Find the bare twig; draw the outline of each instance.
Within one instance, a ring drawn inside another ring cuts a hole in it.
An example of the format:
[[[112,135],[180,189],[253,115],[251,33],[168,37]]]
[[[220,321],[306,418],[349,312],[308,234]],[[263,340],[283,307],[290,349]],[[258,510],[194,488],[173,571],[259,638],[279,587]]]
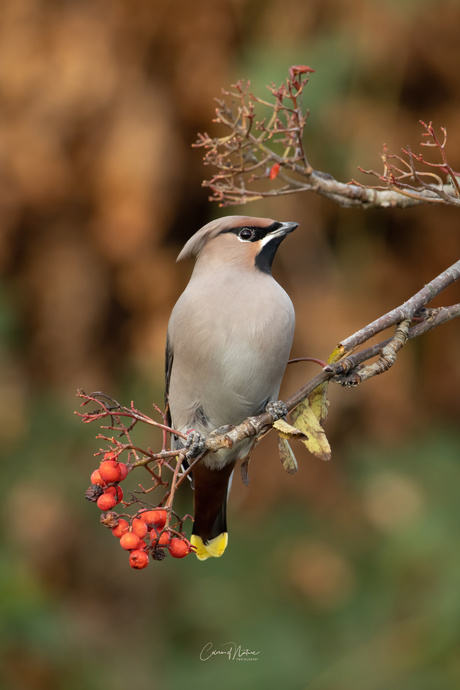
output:
[[[460,260],[444,271],[403,304],[341,341],[336,349],[342,357],[337,363],[325,366],[321,372],[309,381],[285,401],[288,411],[292,411],[309,396],[312,391],[325,382],[335,377],[347,375],[362,363],[379,355],[388,358],[389,351],[384,349],[395,340],[391,338],[350,355],[352,351],[382,331],[398,323],[404,322],[408,324],[413,320],[417,321],[412,327],[407,329],[406,340],[415,338],[440,325],[460,316],[460,304],[432,309],[424,309],[425,305],[452,283],[460,278]],[[259,437],[271,428],[274,418],[266,412],[258,416],[246,419],[240,424],[220,434],[212,433],[207,437],[204,454],[226,447],[230,447],[246,438]],[[81,391],[77,394],[85,400],[83,404],[92,401],[103,406],[94,411],[79,415],[84,422],[97,421],[106,416],[130,416],[135,420],[165,428],[168,432],[186,439],[178,431],[157,423],[131,407],[126,408],[111,400],[112,406],[101,402],[102,393],[86,394]],[[136,460],[132,467],[147,466],[153,462],[166,461],[171,458],[175,458],[175,469],[171,468],[175,477],[174,483],[179,486],[192,469],[193,465],[179,476],[177,469],[184,457],[181,451],[164,451],[154,454],[148,451],[142,451],[144,458]],[[122,447],[140,451],[129,443]],[[398,337],[398,349],[405,344]],[[382,373],[384,367],[380,366],[380,371],[373,369],[374,373]]]
[[[372,377],[386,372],[395,364],[397,354],[408,340],[409,332],[410,319],[406,319],[398,325],[395,331],[394,337],[390,339],[383,345],[379,351],[379,358],[377,362],[363,366],[357,366],[352,364],[350,359],[345,360],[352,373],[346,375],[336,376],[334,380],[344,386],[355,386]]]
[[[308,191],[317,193],[345,207],[380,208],[404,208],[425,203],[460,206],[459,174],[454,172],[448,161],[446,152],[447,132],[442,127],[443,139],[439,139],[432,124],[420,121],[424,130],[422,146],[433,149],[439,156],[439,162],[427,161],[423,154],[416,154],[408,147],[402,150],[402,155],[391,154],[385,145],[382,156],[384,168],[383,173],[360,168],[361,172],[377,177],[384,184],[379,186],[364,185],[353,180],[348,183],[339,182],[330,175],[313,169],[308,160],[303,141],[303,136],[309,113],[301,109],[304,92],[313,70],[306,66],[294,66],[289,69],[289,77],[280,87],[268,86],[273,100],[268,101],[254,95],[249,90],[249,82],[238,81],[230,90],[223,90],[223,98],[216,99],[217,107],[214,122],[223,126],[227,132],[224,136],[212,137],[206,133],[200,134],[194,146],[205,148],[204,164],[217,170],[210,179],[202,183],[212,191],[211,200],[219,202],[220,207],[241,204],[261,199]],[[256,118],[256,111],[269,110],[269,116]]]
[[[403,305],[392,310],[386,314],[339,343],[344,348],[344,352],[348,352],[357,346],[365,342],[378,333],[403,320],[413,317],[420,308],[424,306],[447,287],[460,278],[460,261],[457,261],[426,285],[422,289],[409,299]]]
[[[166,414],[154,406],[163,421],[159,423],[135,409],[133,403],[129,409],[101,392],[88,394],[78,391],[83,406],[94,402],[96,409],[78,414],[85,423],[110,419],[110,425],[101,427],[118,433],[118,438],[102,434],[97,437],[109,443],[109,451],[103,456],[119,460],[121,453],[128,452],[128,459],[135,458],[124,468],[130,474],[142,466],[152,481],[148,487],[138,483],[137,490],[129,492],[130,499],[123,501],[125,507],[135,506],[138,510],[132,515],[121,513],[130,521],[132,530],[136,519],[141,522],[143,511],[152,507],[150,496],[155,492],[158,497],[154,506],[163,510],[166,517],[161,528],[149,526],[150,543],[139,547],[147,556],[136,555],[133,567],[144,567],[148,562],[147,551],[155,561],[165,557],[164,548],[173,537],[183,542],[182,549],[189,553],[192,548],[183,531],[183,523],[187,516],[180,518],[173,510],[177,489],[207,453],[230,447],[247,438],[253,438],[252,449],[276,422],[269,412],[247,419],[222,433],[212,432],[206,439],[204,451],[184,469],[185,450],[166,450],[165,435],[170,434],[186,439],[184,435],[166,425]],[[334,363],[324,366],[322,371],[284,401],[290,413],[321,387],[321,395],[325,392],[324,384],[331,380],[344,385],[357,385],[368,378],[386,372],[395,362],[397,353],[408,340],[417,337],[442,324],[460,316],[460,304],[428,310],[425,305],[460,276],[460,262],[457,262],[433,280],[402,305],[342,341],[334,352]],[[132,438],[132,431],[138,422],[161,428],[163,435],[162,452],[156,453],[136,446]],[[99,502],[114,487],[116,497],[121,490],[116,481],[115,485],[91,485],[86,494],[88,500]],[[400,323],[393,337],[353,353],[356,348],[395,323]],[[115,529],[120,517],[114,512],[101,515],[101,523]],[[247,480],[248,462],[242,464],[242,476]],[[165,480],[163,473],[164,467],[172,473],[171,481]],[[380,357],[376,362],[362,366],[376,356]],[[318,362],[315,358],[298,358]],[[177,521],[171,525],[174,516]],[[127,425],[125,419],[132,420]]]
[[[422,309],[425,305],[452,283],[460,278],[460,263],[459,261],[434,279],[401,306],[389,312],[339,343],[337,349],[343,358],[335,364],[325,366],[322,371],[284,401],[289,412],[296,408],[317,388],[325,382],[337,376],[348,374],[364,362],[379,355],[384,357],[387,364],[389,355],[393,356],[409,340],[419,336],[436,327],[460,316],[460,304],[432,309]],[[266,412],[258,416],[250,418],[224,434],[218,435],[211,434],[207,439],[206,448],[210,452],[237,443],[245,438],[261,435],[272,425],[273,421],[270,414]],[[415,317],[418,322],[407,331],[404,341],[401,340],[399,331],[396,339],[397,349],[393,347],[393,351],[385,350],[395,339],[391,338],[352,355],[348,355],[352,350],[370,339],[380,332],[398,323],[403,322],[408,325]],[[373,376],[386,370],[384,364],[371,370]]]
[[[205,164],[217,167],[217,173],[205,184],[222,205],[239,204],[265,197],[308,191],[314,191],[344,206],[377,207],[405,207],[423,203],[439,203],[460,206],[459,175],[452,169],[446,154],[447,132],[441,127],[442,137],[438,137],[431,123],[422,123],[424,140],[421,145],[438,153],[439,161],[429,161],[406,146],[400,155],[390,154],[385,146],[383,156],[384,172],[364,171],[378,178],[385,186],[366,186],[355,182],[344,184],[311,167],[303,143],[303,134],[309,111],[302,112],[302,96],[312,70],[306,66],[294,66],[289,71],[289,78],[279,87],[268,87],[273,101],[263,100],[249,93],[249,84],[238,83],[217,102],[216,121],[231,132],[226,136],[213,139],[206,134],[200,135],[197,144],[206,150]],[[206,439],[203,452],[184,467],[185,449],[167,450],[170,435],[185,441],[187,436],[167,424],[167,414],[154,405],[160,423],[132,406],[125,407],[102,392],[88,394],[78,391],[83,407],[92,402],[97,408],[78,414],[84,423],[98,422],[103,432],[96,437],[109,444],[104,459],[100,469],[92,473],[87,498],[103,510],[122,502],[125,507],[135,505],[138,509],[135,515],[121,514],[131,520],[130,531],[134,529],[134,521],[142,522],[143,513],[152,507],[150,496],[158,489],[156,505],[166,515],[162,527],[150,526],[150,545],[140,543],[133,567],[145,567],[147,550],[156,561],[165,557],[163,549],[171,536],[182,542],[182,556],[192,549],[182,530],[184,520],[190,516],[179,517],[173,510],[176,491],[207,453],[231,447],[247,438],[252,438],[251,450],[273,426],[276,420],[267,412],[247,419],[237,426],[229,426],[223,433],[211,432]],[[321,425],[327,412],[327,383],[331,380],[344,386],[355,385],[385,372],[395,364],[397,355],[406,342],[460,316],[460,304],[429,309],[425,305],[460,277],[460,261],[457,261],[402,304],[341,341],[332,354],[327,365],[315,358],[298,358],[290,362],[311,361],[321,365],[323,370],[284,401],[289,413],[298,408],[292,418],[296,428],[282,421],[289,434],[302,436],[309,450],[320,457],[330,456],[330,448]],[[162,435],[161,452],[145,450],[134,442],[135,427],[139,422],[158,428]],[[141,467],[148,473],[149,485],[138,484],[125,501],[119,483],[133,471]],[[396,325],[394,336],[358,350],[378,334]],[[102,514],[100,522],[113,530],[118,524],[117,512]],[[256,119],[256,107],[268,109],[269,115],[261,120]],[[104,463],[114,472],[115,479],[104,480]],[[248,457],[241,467],[247,480]],[[288,469],[295,466],[289,449]],[[127,452],[128,463],[120,462],[120,456]]]
[[[447,132],[444,126],[440,128],[443,135],[442,142],[438,137],[432,123],[427,124],[421,120],[419,121],[423,128],[422,136],[427,140],[422,142],[421,146],[434,149],[438,154],[440,161],[436,162],[427,160],[424,155],[414,153],[409,146],[401,150],[403,155],[391,154],[385,144],[382,156],[384,167],[383,173],[378,173],[372,170],[359,169],[364,173],[375,176],[385,183],[384,187],[372,187],[376,190],[389,189],[398,192],[415,203],[429,202],[460,206],[460,196],[459,173],[454,172],[447,158],[446,150]],[[445,183],[440,174],[445,176]]]

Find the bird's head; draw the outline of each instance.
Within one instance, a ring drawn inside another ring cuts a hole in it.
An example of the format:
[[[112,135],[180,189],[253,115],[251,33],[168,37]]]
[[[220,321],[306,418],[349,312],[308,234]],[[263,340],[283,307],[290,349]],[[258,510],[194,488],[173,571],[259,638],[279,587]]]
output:
[[[277,248],[285,237],[299,226],[296,222],[281,222],[271,219],[246,216],[228,216],[213,221],[204,226],[190,238],[178,256],[178,261],[193,256],[197,257],[197,262],[233,264],[244,268],[255,268],[270,275],[272,264]]]

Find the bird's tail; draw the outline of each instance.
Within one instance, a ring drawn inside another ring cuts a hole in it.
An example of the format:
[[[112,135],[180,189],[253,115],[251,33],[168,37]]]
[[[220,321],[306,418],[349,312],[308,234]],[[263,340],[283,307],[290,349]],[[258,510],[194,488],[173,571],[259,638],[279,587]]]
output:
[[[198,535],[194,534],[191,535],[191,544],[196,550],[196,555],[198,559],[202,561],[207,559],[210,557],[220,557],[224,552],[228,542],[228,532],[223,532],[216,537],[206,542]]]
[[[195,547],[197,558],[202,561],[210,557],[220,557],[224,552],[228,542],[226,518],[227,497],[229,484],[235,462],[232,462],[220,469],[211,469],[201,461],[193,471],[194,491],[194,522],[191,539],[191,544]]]

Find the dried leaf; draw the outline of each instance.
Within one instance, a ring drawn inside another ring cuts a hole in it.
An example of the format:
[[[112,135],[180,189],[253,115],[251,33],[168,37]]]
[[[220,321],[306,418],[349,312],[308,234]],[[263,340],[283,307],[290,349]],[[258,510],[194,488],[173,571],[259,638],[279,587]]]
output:
[[[318,418],[307,400],[304,400],[292,413],[292,417],[297,429],[304,435],[301,439],[309,451],[318,458],[325,460],[329,460],[331,456],[331,451],[330,446],[323,428]]]
[[[297,461],[289,443],[283,436],[278,436],[278,443],[281,462],[286,472],[290,474],[294,474],[298,469]]]
[[[309,403],[315,415],[321,424],[323,424],[327,416],[328,412],[329,402],[327,398],[327,393],[329,384],[328,380],[315,389],[308,397]],[[333,351],[327,361],[328,364],[332,364],[342,358],[344,353],[344,349],[343,346],[339,345]],[[293,420],[294,422],[296,416],[294,412]]]
[[[308,450],[314,455],[324,460],[329,460],[331,456],[331,450],[325,432],[307,400],[302,403],[293,411],[292,416],[296,426],[291,425],[283,419],[278,420],[272,425],[277,431],[280,439],[286,440],[295,438],[303,442]]]
[[[313,390],[311,394],[307,398],[306,402],[311,408],[316,417],[321,424],[324,422],[327,416],[329,403],[327,396],[329,381],[325,381],[325,382]],[[293,421],[295,422],[296,413],[298,412],[299,407],[302,407],[302,403],[293,413]]]
[[[249,461],[250,459],[249,454],[243,461],[240,468],[241,476],[242,481],[245,486],[249,486]]]
[[[274,422],[273,426],[278,432],[279,436],[285,439],[297,438],[300,440],[304,440],[304,435],[303,431],[289,424],[286,420],[281,418]]]

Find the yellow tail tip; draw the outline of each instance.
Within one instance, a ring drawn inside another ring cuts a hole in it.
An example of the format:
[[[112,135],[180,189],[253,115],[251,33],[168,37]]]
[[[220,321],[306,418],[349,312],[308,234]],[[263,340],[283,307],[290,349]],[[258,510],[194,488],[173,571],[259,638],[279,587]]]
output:
[[[202,538],[192,533],[190,541],[191,545],[195,547],[197,558],[202,561],[207,559],[210,557],[220,557],[225,550],[228,542],[228,534],[225,532],[212,539],[205,544],[202,539]]]

